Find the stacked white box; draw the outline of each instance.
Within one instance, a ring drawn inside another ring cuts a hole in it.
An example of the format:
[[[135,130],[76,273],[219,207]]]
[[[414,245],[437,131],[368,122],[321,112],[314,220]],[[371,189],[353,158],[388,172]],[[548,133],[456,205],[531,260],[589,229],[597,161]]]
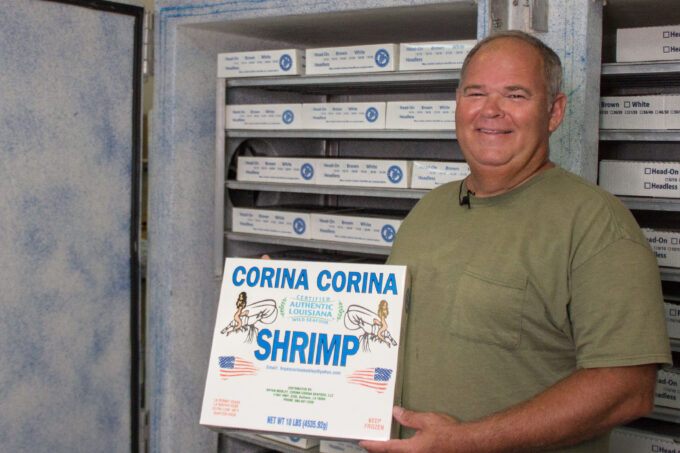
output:
[[[680,409],[680,389],[678,388],[680,381],[680,369],[667,369],[669,370],[660,369],[657,373],[657,380],[655,390],[654,404],[658,406],[668,407],[676,409]]]
[[[241,181],[262,182],[292,183],[301,184],[316,184],[317,166],[321,159],[310,158],[247,156],[238,156],[237,161],[237,180]]]
[[[306,59],[306,75],[321,75],[396,71],[398,56],[398,46],[394,44],[376,44],[374,45],[363,45],[344,47],[336,47],[307,49],[305,53]]]
[[[237,232],[268,235],[291,237],[303,239],[311,239],[311,231],[310,226],[311,220],[311,216],[310,212],[292,210],[256,208],[244,208],[234,207],[232,210],[232,231]]]
[[[320,185],[335,185],[369,187],[409,188],[410,162],[402,160],[358,159],[342,159],[326,158],[317,162],[317,174],[316,183]]]
[[[457,41],[421,42],[413,43],[404,43],[400,44],[399,55],[399,71],[422,70],[460,69],[466,56],[469,52],[476,44],[477,40],[459,40]]]
[[[673,437],[624,427],[617,427],[611,432],[609,452],[612,453],[678,453],[678,446]]]
[[[602,97],[600,100],[600,129],[656,129],[660,130],[667,129],[669,124],[670,111],[665,106],[666,97],[661,95],[646,95],[642,96],[628,96]]]
[[[261,437],[279,442],[299,448],[304,449],[309,449],[316,446],[320,443],[318,439],[304,437],[298,436],[282,435],[272,434],[259,434]]]
[[[463,162],[427,161],[413,161],[412,165],[411,188],[418,189],[431,189],[443,184],[453,181],[463,179],[470,173],[470,169],[467,163]]]
[[[346,102],[344,103],[308,103],[302,105],[302,115],[305,128],[312,129],[341,130],[368,129],[385,129],[385,114],[386,106],[385,102]]]
[[[680,162],[644,162],[630,161],[602,160],[600,164],[599,185],[613,194],[622,195],[676,198],[680,198],[680,184],[679,180],[680,170]]]
[[[617,39],[616,58],[617,62],[661,61],[664,60],[676,60],[680,59],[680,25],[617,29]]]
[[[641,228],[644,234],[655,253],[660,266],[675,267],[680,267],[680,232],[676,231],[670,231],[656,230],[648,228]]]
[[[438,101],[392,101],[387,103],[386,126],[387,129],[425,130],[455,130],[455,115],[456,101],[451,101],[442,100]]]
[[[392,407],[400,403],[402,346],[406,322],[405,303],[409,282],[406,266],[226,258],[206,380],[200,423],[207,426],[245,429],[266,433],[347,439],[388,440],[393,432]]]
[[[342,242],[372,245],[391,246],[403,217],[384,215],[377,215],[358,210],[352,213],[342,214],[333,214],[313,213],[311,219],[312,239],[319,240]]]
[[[675,303],[664,302],[664,306],[666,314],[667,326],[669,337],[676,339],[680,339],[680,304]]]
[[[224,78],[232,78],[266,76],[299,75],[303,73],[304,68],[303,61],[304,52],[296,49],[281,49],[279,50],[238,52],[220,53],[217,60],[218,70],[217,77]]]
[[[319,447],[319,453],[366,453],[367,451],[359,446],[358,444],[350,442],[346,442],[326,440],[321,440]]]
[[[252,129],[256,130],[283,129],[298,129],[302,128],[302,104],[246,104],[236,105],[232,104],[226,106],[226,129]]]

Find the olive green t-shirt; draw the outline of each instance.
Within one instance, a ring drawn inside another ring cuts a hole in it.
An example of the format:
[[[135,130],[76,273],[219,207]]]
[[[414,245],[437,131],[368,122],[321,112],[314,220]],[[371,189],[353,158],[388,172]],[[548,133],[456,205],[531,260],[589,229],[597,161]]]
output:
[[[444,412],[461,421],[473,421],[527,400],[581,368],[636,365],[651,363],[671,363],[658,267],[653,253],[629,210],[613,196],[594,185],[556,166],[543,172],[508,193],[486,198],[470,197],[470,208],[458,202],[462,182],[453,182],[432,190],[418,202],[401,225],[393,245],[388,264],[406,264],[411,272],[412,284],[405,347],[403,405],[411,410]],[[577,452],[607,452],[607,435],[564,451]]]

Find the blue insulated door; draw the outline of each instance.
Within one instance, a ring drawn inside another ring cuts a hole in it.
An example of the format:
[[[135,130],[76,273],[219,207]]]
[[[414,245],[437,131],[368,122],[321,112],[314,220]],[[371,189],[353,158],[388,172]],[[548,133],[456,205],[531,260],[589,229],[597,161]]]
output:
[[[137,260],[140,93],[139,63],[143,8],[99,0],[45,1],[37,0],[1,0],[0,9],[0,361],[0,452],[137,452],[138,376],[138,269]]]

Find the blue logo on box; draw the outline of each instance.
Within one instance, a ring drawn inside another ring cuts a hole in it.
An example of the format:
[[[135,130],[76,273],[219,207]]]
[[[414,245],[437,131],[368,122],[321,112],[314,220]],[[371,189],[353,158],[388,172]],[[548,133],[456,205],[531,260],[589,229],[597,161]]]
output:
[[[365,114],[365,116],[368,122],[375,122],[378,118],[379,114],[377,109],[373,107],[369,107],[371,108],[368,108]]]
[[[388,178],[390,182],[395,183],[396,183],[400,182],[403,176],[403,172],[399,166],[392,166],[388,169],[387,174]]]
[[[388,65],[390,61],[390,57],[388,52],[384,49],[379,49],[376,53],[374,59],[375,59],[375,63],[380,67],[384,67]]]
[[[295,116],[293,112],[290,110],[285,110],[282,115],[282,121],[286,124],[291,124],[294,120]]]
[[[383,226],[381,230],[381,236],[385,241],[389,243],[393,242],[394,239],[396,234],[396,230],[390,225],[388,224]]]
[[[296,234],[300,235],[304,233],[306,229],[306,224],[304,220],[300,218],[296,218],[293,223],[293,230],[294,230]]]
[[[287,71],[291,69],[292,67],[293,61],[290,55],[286,54],[283,54],[280,58],[279,62],[280,66],[280,67],[283,71]]]
[[[313,166],[308,163],[306,163],[301,166],[300,173],[303,179],[308,180],[312,178],[314,174],[314,170]]]

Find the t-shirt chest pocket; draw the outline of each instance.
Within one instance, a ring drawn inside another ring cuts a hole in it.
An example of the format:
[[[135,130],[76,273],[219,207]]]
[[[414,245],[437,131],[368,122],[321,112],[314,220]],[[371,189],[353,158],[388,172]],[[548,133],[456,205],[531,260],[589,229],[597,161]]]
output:
[[[453,302],[450,306],[450,331],[452,335],[477,342],[493,344],[512,349],[518,347],[521,339],[522,325],[522,313],[527,294],[527,277],[518,273],[511,275],[494,274],[491,270],[479,271],[468,267],[462,275],[458,283]]]

